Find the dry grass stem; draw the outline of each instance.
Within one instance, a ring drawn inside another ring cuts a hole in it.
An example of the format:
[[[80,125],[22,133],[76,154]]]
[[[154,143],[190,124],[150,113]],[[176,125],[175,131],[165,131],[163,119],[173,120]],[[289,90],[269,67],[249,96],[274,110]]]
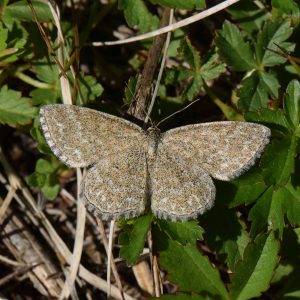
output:
[[[158,36],[159,35],[181,28],[206,18],[221,11],[234,4],[241,0],[226,0],[204,11],[173,24],[148,33],[132,37],[127,39],[115,41],[93,42],[92,45],[96,47],[103,46],[108,46],[121,45],[134,42],[140,41]]]

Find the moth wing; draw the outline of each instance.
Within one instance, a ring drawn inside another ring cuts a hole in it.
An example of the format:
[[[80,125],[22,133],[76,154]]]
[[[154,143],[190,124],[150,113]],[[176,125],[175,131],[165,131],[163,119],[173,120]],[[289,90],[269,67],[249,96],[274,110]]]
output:
[[[146,152],[142,146],[139,150],[132,148],[127,149],[123,152],[117,155],[111,155],[104,158],[88,169],[83,181],[81,188],[81,198],[85,204],[88,210],[106,220],[111,219],[124,219],[135,217],[143,213],[146,207],[147,197],[147,185]]]
[[[161,143],[175,156],[179,155],[187,160],[191,160],[191,164],[199,165],[212,176],[217,179],[226,181],[235,178],[248,169],[254,164],[256,159],[261,155],[264,148],[269,141],[270,135],[270,129],[262,125],[253,123],[228,121],[229,122],[215,122],[184,126],[167,131],[163,136]]]
[[[169,151],[167,144],[159,147],[154,167],[150,174],[151,180],[151,208],[153,212],[157,217],[174,221],[183,221],[195,218],[213,206],[215,196],[215,186],[209,174],[197,164],[193,164],[193,161],[187,160],[173,156]]]
[[[67,165],[71,167],[86,167],[96,162],[99,158],[119,153],[130,146],[134,148],[144,143],[145,139],[145,133],[140,127],[126,120],[98,111],[73,105],[56,104],[43,106],[40,111],[40,122],[44,135],[49,146],[55,155]]]

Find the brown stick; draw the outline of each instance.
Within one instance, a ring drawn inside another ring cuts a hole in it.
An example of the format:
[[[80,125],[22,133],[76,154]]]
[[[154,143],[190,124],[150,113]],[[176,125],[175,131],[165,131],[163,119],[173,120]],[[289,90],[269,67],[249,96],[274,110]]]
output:
[[[149,48],[148,56],[138,83],[134,97],[135,100],[129,109],[127,113],[138,119],[143,120],[145,119],[150,94],[152,85],[157,67],[160,60],[161,55],[164,44],[165,43],[166,35],[161,35],[154,38],[153,43],[150,49]],[[160,24],[160,28],[168,25],[170,14],[170,8],[165,8],[162,14]]]
[[[161,56],[162,51],[166,40],[166,35],[160,35],[155,37],[152,45],[148,52],[148,56],[146,61],[134,96],[135,102],[131,106],[128,111],[128,113],[138,119],[145,120],[147,108],[150,97],[151,88],[154,78],[156,69],[157,69]],[[150,252],[151,264],[151,268],[153,272],[154,291],[156,295],[162,295],[162,286],[159,275],[159,271],[157,263],[157,257],[152,255],[152,236],[150,233],[150,239],[151,239],[149,247]],[[165,8],[162,14],[160,24],[160,28],[168,25],[170,17],[170,8]]]

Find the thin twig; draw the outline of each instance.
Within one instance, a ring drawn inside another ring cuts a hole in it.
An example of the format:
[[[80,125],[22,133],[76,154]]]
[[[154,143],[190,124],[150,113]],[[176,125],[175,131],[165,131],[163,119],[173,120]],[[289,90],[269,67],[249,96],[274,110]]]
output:
[[[60,300],[68,298],[74,286],[78,270],[80,263],[83,246],[84,234],[86,215],[86,210],[84,205],[79,196],[80,190],[81,189],[77,189],[77,222],[75,239],[71,262],[72,262],[69,273],[66,278],[64,286],[60,296]],[[81,185],[82,177],[81,170],[77,167],[77,186],[80,187]]]
[[[114,277],[116,281],[116,283],[120,291],[122,299],[125,300],[122,284],[119,273],[118,273],[116,265],[114,260],[113,253],[111,253],[111,266]],[[107,255],[108,256],[109,251],[108,246],[108,242],[105,231],[104,227],[103,222],[100,218],[96,217],[96,219],[98,226],[102,239],[103,244]]]
[[[111,295],[111,266],[112,254],[113,242],[113,238],[115,227],[115,220],[112,220],[110,223],[109,239],[108,246],[108,253],[107,272],[107,299],[110,299]]]
[[[35,10],[32,4],[31,0],[27,0],[27,2],[31,10],[36,23],[41,34],[41,35],[45,42],[49,51],[51,56],[53,56],[54,59],[64,77],[67,78],[67,76],[65,72],[63,67],[57,57],[49,39],[48,39],[47,35],[44,30],[39,20]]]
[[[146,109],[148,105],[149,97],[157,66],[160,60],[162,50],[165,43],[166,35],[156,36],[148,52],[147,60],[146,61],[137,85],[134,97],[136,101],[132,103],[127,113],[141,120],[145,120],[146,114]],[[170,9],[165,8],[162,14],[160,24],[161,27],[166,25],[169,21],[170,13]]]
[[[16,189],[13,187],[11,187],[2,204],[0,208],[0,224],[2,224],[5,213],[10,205],[11,202],[14,197],[15,193],[16,193]]]
[[[168,48],[170,43],[171,37],[171,32],[168,32],[167,37],[165,42],[165,46],[161,63],[159,73],[157,78],[155,87],[147,113],[144,123],[147,124],[148,121],[151,115],[153,108],[157,95],[159,89],[162,76],[165,65],[168,52]],[[173,21],[174,11],[172,8],[170,11],[169,22],[169,24],[172,24]]]
[[[171,25],[167,26],[151,32],[132,37],[127,39],[115,41],[97,42],[93,42],[92,45],[96,47],[99,46],[108,46],[121,45],[125,44],[139,41],[155,37],[156,36],[184,27],[214,14],[225,9],[230,6],[240,1],[241,0],[226,0],[212,7],[193,16],[189,17]]]

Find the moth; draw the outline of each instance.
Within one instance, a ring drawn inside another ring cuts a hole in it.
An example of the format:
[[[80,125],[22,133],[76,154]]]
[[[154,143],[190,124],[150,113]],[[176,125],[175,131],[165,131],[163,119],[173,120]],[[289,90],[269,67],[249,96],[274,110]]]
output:
[[[156,127],[150,127],[146,131],[137,125],[124,119],[91,109],[71,105],[56,104],[43,106],[40,111],[40,121],[47,143],[55,155],[68,166],[73,168],[86,167],[87,171],[80,188],[80,195],[88,210],[105,219],[127,219],[142,215],[149,204],[156,217],[176,221],[182,221],[195,218],[213,206],[216,190],[212,178],[227,181],[235,178],[251,167],[262,153],[270,137],[270,129],[260,124],[233,121],[202,123],[175,128],[163,133]]]

